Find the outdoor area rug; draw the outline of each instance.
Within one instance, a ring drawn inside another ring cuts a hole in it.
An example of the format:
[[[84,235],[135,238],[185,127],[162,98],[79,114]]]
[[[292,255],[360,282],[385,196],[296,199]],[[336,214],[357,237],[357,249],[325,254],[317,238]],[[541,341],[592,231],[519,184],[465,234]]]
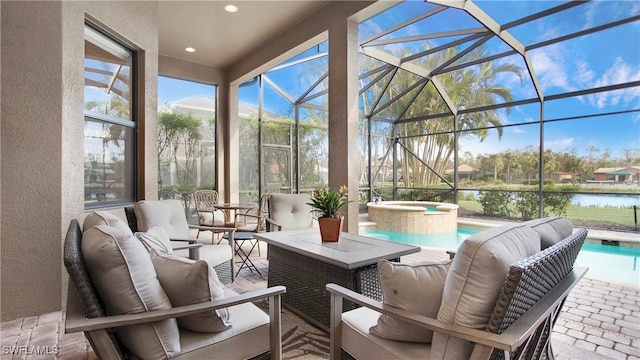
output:
[[[282,316],[281,320],[282,332],[282,345],[283,359],[297,359],[306,360],[327,359],[329,356],[329,334],[306,322],[301,318],[290,311],[286,308],[282,306]],[[267,300],[261,300],[254,303],[264,311],[268,313],[268,304]]]

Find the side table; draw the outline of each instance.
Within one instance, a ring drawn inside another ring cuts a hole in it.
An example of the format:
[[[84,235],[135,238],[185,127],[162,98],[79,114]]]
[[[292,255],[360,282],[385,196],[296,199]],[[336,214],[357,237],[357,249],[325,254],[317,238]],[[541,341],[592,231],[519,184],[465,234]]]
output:
[[[261,277],[262,275],[250,258],[250,255],[256,246],[258,241],[258,240],[254,238],[254,233],[250,232],[234,232],[235,251],[235,255],[238,255],[242,261],[235,276],[238,276],[239,272],[245,267],[249,269],[252,273],[255,270]],[[246,241],[250,241],[251,247],[247,253],[242,247]],[[223,235],[223,239],[228,239],[228,232]]]

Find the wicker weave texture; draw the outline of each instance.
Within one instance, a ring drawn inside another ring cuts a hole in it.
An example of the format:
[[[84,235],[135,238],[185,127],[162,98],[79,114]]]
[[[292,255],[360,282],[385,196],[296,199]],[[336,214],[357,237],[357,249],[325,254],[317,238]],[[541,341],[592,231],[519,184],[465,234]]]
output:
[[[528,310],[572,271],[573,265],[587,234],[586,229],[579,229],[572,235],[554,245],[511,266],[499,297],[487,327],[490,332],[501,333]],[[527,349],[519,349],[518,353],[525,351],[535,358],[546,358],[546,349],[555,317],[551,323],[544,323],[542,330],[542,340],[539,345],[533,344]],[[503,359],[503,353],[495,351],[491,359]]]
[[[279,247],[273,246],[269,250],[269,267],[268,286],[283,285],[287,287],[287,292],[281,296],[283,302],[324,325],[329,326],[330,320],[330,295],[325,287],[327,283],[335,283],[374,299],[381,300],[381,295],[376,264],[366,266],[361,268],[348,270]],[[345,301],[343,308],[346,311],[356,308],[355,304]]]

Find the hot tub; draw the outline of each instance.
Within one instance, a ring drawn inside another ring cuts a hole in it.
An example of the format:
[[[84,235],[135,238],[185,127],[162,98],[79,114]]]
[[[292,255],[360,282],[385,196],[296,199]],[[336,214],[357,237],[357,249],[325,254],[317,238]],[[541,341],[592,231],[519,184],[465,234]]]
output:
[[[436,234],[453,232],[457,232],[457,219],[458,205],[446,203],[419,201],[380,201],[376,203],[372,202],[367,203],[369,220],[376,223],[376,229],[399,232],[412,233]]]

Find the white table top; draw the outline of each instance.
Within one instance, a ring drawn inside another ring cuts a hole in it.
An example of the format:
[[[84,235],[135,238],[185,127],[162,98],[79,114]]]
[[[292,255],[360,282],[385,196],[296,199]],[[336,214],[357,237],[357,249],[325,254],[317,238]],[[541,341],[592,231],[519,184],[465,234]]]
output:
[[[309,229],[284,231],[255,233],[255,238],[266,242],[270,245],[278,247],[347,269],[354,269],[377,263],[381,259],[396,259],[403,255],[419,252],[421,247],[408,245],[351,234],[343,232],[338,242],[321,242],[319,228],[311,228]]]

